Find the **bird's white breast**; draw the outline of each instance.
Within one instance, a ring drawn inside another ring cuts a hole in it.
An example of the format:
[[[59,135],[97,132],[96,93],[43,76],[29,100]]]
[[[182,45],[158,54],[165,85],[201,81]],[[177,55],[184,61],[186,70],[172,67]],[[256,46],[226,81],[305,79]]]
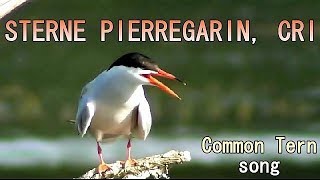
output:
[[[124,73],[120,74],[119,71],[105,71],[90,83],[90,86],[85,98],[86,100],[91,102],[95,104],[95,112],[94,116],[91,121],[89,129],[90,133],[96,137],[98,141],[108,137],[113,138],[122,135],[131,135],[132,114],[132,110],[137,106],[144,95],[144,91],[142,85],[138,83],[128,74]]]

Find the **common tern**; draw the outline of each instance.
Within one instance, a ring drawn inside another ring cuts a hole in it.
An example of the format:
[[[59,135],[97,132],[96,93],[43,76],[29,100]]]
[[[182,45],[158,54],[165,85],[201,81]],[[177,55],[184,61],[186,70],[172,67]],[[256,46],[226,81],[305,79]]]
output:
[[[155,86],[176,98],[181,99],[175,92],[153,77],[158,76],[172,80],[176,80],[186,85],[186,84],[175,76],[163,70],[150,58],[140,53],[135,52],[128,53],[120,57],[115,61],[105,70],[84,86],[81,92],[75,122],[76,128],[79,134],[83,137],[87,132],[95,138],[97,146],[97,151],[100,163],[97,169],[100,174],[105,171],[111,168],[104,160],[102,150],[100,143],[106,143],[115,141],[118,137],[122,136],[128,139],[127,148],[127,158],[124,164],[126,168],[128,166],[135,165],[136,161],[131,156],[131,138],[136,138],[145,140],[150,132],[152,121],[152,117],[149,104],[145,96],[143,85]]]

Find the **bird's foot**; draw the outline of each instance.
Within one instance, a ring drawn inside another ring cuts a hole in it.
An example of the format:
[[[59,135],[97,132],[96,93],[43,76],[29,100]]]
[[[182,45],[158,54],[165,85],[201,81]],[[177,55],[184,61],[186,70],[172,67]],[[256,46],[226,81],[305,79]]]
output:
[[[103,175],[101,174],[107,171],[112,170],[110,166],[109,165],[105,163],[100,163],[102,164],[98,164],[100,165],[96,168],[98,173],[101,175]]]
[[[126,170],[128,167],[136,166],[138,164],[137,160],[133,159],[129,159],[125,161],[123,161],[119,162],[122,164],[122,167],[123,165]]]

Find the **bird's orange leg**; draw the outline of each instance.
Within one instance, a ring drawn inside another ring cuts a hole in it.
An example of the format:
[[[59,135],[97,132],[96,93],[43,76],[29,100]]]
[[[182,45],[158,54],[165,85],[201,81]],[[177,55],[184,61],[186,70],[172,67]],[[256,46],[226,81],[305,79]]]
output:
[[[98,141],[97,144],[97,149],[100,162],[99,167],[98,165],[97,170],[100,175],[104,172],[111,169],[111,167],[104,162],[102,153],[102,149]]]
[[[125,163],[123,161],[122,164],[124,164],[125,168],[130,167],[128,166],[133,166],[137,164],[137,161],[134,159],[132,159],[131,154],[131,146],[132,148],[131,143],[131,139],[129,139],[127,145],[127,159]]]

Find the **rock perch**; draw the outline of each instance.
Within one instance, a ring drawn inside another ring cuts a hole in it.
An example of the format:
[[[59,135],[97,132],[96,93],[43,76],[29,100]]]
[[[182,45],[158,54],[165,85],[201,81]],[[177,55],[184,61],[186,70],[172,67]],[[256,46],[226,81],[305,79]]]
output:
[[[170,179],[169,173],[170,167],[175,164],[181,164],[185,162],[191,161],[191,156],[189,151],[180,151],[172,150],[163,154],[155,155],[148,157],[137,159],[137,165],[129,167],[125,169],[122,164],[118,161],[110,165],[112,170],[107,171],[101,175],[97,172],[95,168],[90,170],[84,174],[79,177],[73,179],[132,179],[136,178],[143,179]]]

